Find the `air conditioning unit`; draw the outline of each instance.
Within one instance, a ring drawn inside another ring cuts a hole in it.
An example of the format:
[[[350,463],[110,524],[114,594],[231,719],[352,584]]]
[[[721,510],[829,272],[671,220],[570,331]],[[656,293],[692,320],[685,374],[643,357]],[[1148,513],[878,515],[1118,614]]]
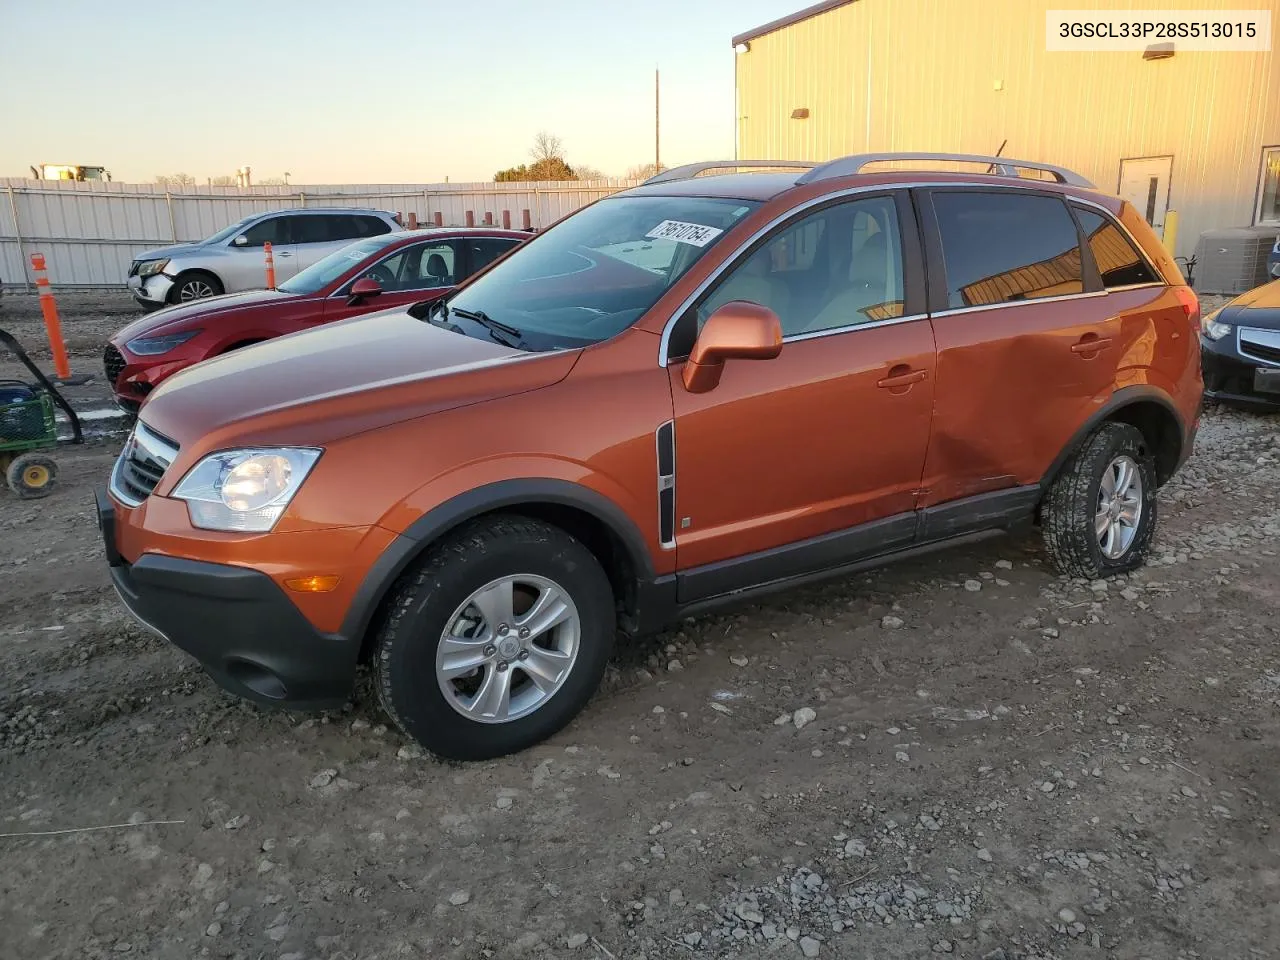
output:
[[[1208,231],[1200,235],[1196,249],[1195,285],[1196,293],[1234,295],[1248,291],[1270,280],[1267,269],[1268,256],[1280,233],[1280,227],[1249,227]]]

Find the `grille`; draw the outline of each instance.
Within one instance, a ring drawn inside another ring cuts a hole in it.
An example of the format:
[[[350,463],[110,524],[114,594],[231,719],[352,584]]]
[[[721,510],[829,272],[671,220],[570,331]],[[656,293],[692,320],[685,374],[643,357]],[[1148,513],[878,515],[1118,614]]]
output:
[[[1280,348],[1270,345],[1258,343],[1248,339],[1242,334],[1240,342],[1240,350],[1247,355],[1259,359],[1273,363],[1280,364]]]
[[[104,365],[107,381],[113,388],[125,366],[125,360],[119,350],[112,345],[108,345],[104,352]]]
[[[112,489],[119,499],[130,505],[138,505],[151,494],[178,452],[178,446],[139,422],[136,426],[117,461],[112,477]]]

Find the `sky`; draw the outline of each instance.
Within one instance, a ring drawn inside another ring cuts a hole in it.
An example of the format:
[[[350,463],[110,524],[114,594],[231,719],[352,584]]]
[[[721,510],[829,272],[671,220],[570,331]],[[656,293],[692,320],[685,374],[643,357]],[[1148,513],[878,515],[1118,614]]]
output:
[[[0,176],[29,176],[28,167],[42,162],[105,165],[117,182],[149,182],[162,173],[187,172],[201,182],[248,164],[256,181],[289,173],[291,183],[387,183],[489,180],[498,169],[526,162],[535,134],[544,130],[561,138],[568,163],[587,164],[613,177],[654,158],[654,68],[661,69],[661,151],[664,164],[734,156],[734,57],[730,37],[803,7],[808,0],[648,0],[643,4],[584,0],[453,0],[351,0],[124,3],[113,0],[60,0],[55,4],[0,0]]]

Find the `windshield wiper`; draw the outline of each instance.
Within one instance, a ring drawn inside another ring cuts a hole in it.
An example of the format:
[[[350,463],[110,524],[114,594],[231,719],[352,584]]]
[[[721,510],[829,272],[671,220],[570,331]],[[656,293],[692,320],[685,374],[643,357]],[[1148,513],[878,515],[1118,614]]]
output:
[[[475,311],[458,308],[449,308],[449,312],[477,323],[484,327],[495,341],[516,349],[523,348],[523,341],[521,331],[504,323],[494,320],[482,311]]]

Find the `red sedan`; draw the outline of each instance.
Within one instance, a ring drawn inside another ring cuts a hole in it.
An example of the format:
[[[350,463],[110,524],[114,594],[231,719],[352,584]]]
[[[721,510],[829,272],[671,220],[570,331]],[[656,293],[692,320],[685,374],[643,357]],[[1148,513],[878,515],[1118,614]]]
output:
[[[263,289],[191,301],[153,312],[124,327],[109,340],[104,356],[105,372],[119,406],[136,413],[146,395],[167,377],[193,364],[241,347],[363,313],[434,299],[527,239],[529,233],[491,228],[438,228],[388,234],[359,240],[313,264],[273,290]]]

